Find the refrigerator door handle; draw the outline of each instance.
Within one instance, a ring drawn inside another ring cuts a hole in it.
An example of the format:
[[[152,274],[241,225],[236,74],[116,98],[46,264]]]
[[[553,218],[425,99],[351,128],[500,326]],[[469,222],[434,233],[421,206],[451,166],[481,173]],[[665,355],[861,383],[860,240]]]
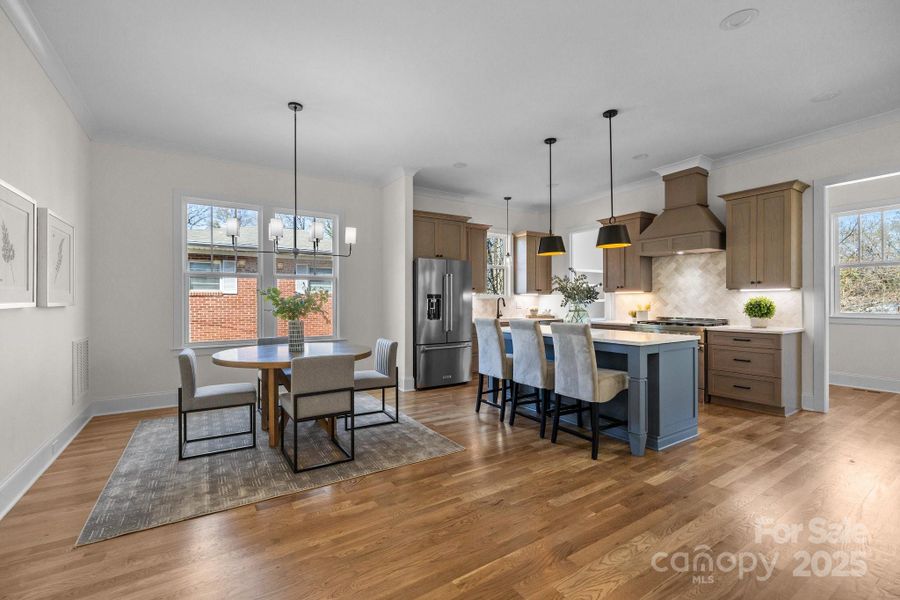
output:
[[[448,327],[449,315],[448,317],[449,309],[449,294],[448,275],[445,273],[442,277],[442,287],[443,305],[442,324],[444,333],[449,331]]]
[[[448,324],[447,333],[452,332],[455,326],[454,321],[455,317],[454,310],[455,299],[453,295],[455,291],[454,288],[454,277],[452,273],[447,274],[448,280],[448,297],[447,308]]]
[[[419,346],[421,352],[425,352],[441,350],[447,350],[468,348],[472,346],[470,343],[463,343],[459,344],[455,344],[449,345],[446,344],[430,346]]]

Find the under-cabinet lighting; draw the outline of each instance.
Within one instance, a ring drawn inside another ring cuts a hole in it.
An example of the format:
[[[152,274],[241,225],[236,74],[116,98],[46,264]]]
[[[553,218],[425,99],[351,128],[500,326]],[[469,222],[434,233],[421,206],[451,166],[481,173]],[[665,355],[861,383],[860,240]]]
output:
[[[791,291],[791,288],[770,288],[766,289],[758,288],[752,288],[750,289],[739,289],[740,292],[780,292]]]

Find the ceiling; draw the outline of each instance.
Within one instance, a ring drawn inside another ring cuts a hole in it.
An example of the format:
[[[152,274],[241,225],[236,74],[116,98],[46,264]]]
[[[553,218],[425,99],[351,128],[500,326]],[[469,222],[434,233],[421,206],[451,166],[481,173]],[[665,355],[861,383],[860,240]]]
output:
[[[614,126],[616,184],[647,178],[654,167],[703,153],[714,158],[798,136],[900,107],[900,2],[828,0],[649,0],[638,2],[575,0],[552,2],[545,0],[268,0],[260,2],[241,0],[31,0],[28,4],[91,112],[92,139],[140,144],[277,167],[291,165],[291,115],[286,102],[297,99],[307,107],[301,114],[301,172],[316,176],[380,182],[395,168],[419,169],[415,184],[499,202],[505,194],[528,206],[547,201],[547,136],[554,136],[554,202],[577,202],[608,188],[608,141],[603,109],[619,108]],[[719,26],[721,19],[751,4],[760,15],[746,27],[726,32]],[[811,98],[827,92],[841,92],[831,101],[811,102]]]

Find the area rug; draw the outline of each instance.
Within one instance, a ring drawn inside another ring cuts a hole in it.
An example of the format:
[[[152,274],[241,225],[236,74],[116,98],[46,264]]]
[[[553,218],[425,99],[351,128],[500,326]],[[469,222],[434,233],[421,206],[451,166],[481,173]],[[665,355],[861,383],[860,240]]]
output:
[[[439,457],[465,449],[402,413],[399,423],[356,430],[356,456],[354,461],[296,474],[291,469],[278,448],[268,448],[266,433],[258,430],[256,448],[182,461],[177,458],[178,433],[176,416],[144,420],[139,423],[92,511],[77,541],[76,546],[94,543],[123,535],[241,506]],[[189,415],[190,438],[247,430],[249,422],[248,409],[239,408]],[[298,433],[302,464],[313,464],[327,457],[338,458],[324,428],[314,423],[301,423]],[[192,444],[191,453],[249,444],[252,436],[248,435]],[[361,393],[356,395],[356,412],[381,408],[381,400]],[[339,419],[337,430],[342,445],[349,449],[349,434]],[[383,414],[356,418],[358,425],[386,418]],[[286,448],[292,445],[293,435],[289,424],[285,438]]]

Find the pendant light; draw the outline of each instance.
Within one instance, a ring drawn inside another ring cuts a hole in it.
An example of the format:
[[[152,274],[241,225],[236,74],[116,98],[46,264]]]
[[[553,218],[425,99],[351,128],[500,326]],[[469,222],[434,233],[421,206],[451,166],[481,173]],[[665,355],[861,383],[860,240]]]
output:
[[[627,229],[624,225],[616,223],[616,219],[614,214],[613,193],[613,166],[612,143],[612,131],[611,126],[612,118],[618,114],[617,109],[611,109],[603,112],[603,117],[609,120],[609,138],[610,186],[610,218],[607,224],[602,226],[599,230],[596,245],[597,248],[607,249],[622,248],[631,246],[631,241]]]
[[[552,145],[557,142],[556,138],[548,138],[543,141],[548,146],[549,166],[549,231],[549,235],[541,238],[539,244],[537,256],[551,256],[562,255],[566,253],[565,247],[562,238],[557,235],[553,235],[552,224]]]
[[[505,265],[508,266],[511,264],[511,255],[509,250],[511,242],[510,232],[509,227],[509,203],[512,198],[508,196],[504,198],[506,205],[506,244]]]

